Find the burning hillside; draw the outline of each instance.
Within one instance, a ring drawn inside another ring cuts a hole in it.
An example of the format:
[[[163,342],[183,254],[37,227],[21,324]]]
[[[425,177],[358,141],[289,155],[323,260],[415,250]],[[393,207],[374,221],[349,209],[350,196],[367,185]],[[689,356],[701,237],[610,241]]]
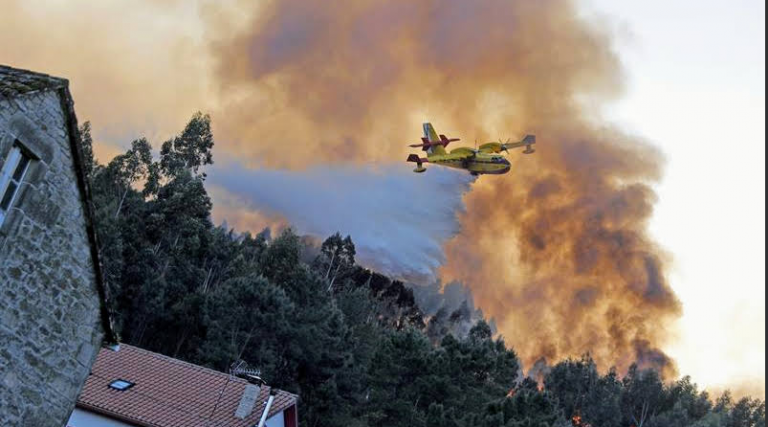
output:
[[[477,180],[463,198],[467,210],[460,215],[460,230],[444,247],[447,259],[440,271],[443,281],[460,280],[472,289],[477,306],[496,320],[499,330],[523,357],[528,366],[541,356],[553,360],[590,351],[603,367],[617,364],[621,370],[637,359],[645,366],[674,369],[658,347],[665,337],[665,325],[679,313],[679,305],[665,278],[666,257],[645,231],[656,199],[651,185],[660,178],[663,159],[659,152],[642,140],[600,123],[599,106],[622,93],[622,72],[608,35],[598,26],[580,19],[573,3],[566,1],[490,1],[480,6],[462,1],[430,2],[366,1],[329,4],[283,1],[260,7],[245,31],[234,34],[221,30],[214,46],[225,112],[220,130],[235,152],[269,167],[301,168],[313,164],[389,162],[406,158],[408,137],[417,138],[420,122],[428,117],[440,132],[481,141],[536,132],[540,142],[537,155],[521,159],[512,155],[512,173]],[[449,196],[450,188],[428,194],[437,200]],[[285,156],[286,146],[299,147]],[[277,144],[255,141],[284,141]]]

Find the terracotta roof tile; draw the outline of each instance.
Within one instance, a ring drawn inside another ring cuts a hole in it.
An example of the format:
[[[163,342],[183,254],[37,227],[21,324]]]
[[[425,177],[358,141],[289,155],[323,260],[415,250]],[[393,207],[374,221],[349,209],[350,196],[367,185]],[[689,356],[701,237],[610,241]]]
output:
[[[102,347],[77,403],[79,407],[146,427],[220,427],[252,427],[258,423],[270,391],[269,387],[262,387],[251,412],[245,419],[239,419],[234,415],[248,382],[242,379],[125,344],[121,344],[118,352]],[[296,404],[297,396],[278,389],[269,416],[270,417]],[[110,388],[109,384],[118,378],[136,384],[126,390],[121,391]]]

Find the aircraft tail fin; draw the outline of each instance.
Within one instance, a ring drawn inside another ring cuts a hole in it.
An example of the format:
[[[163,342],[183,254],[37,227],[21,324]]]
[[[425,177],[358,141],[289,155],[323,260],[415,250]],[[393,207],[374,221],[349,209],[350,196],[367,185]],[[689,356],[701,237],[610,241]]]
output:
[[[444,154],[446,153],[443,140],[437,133],[431,123],[427,122],[428,123],[423,123],[423,131],[424,135],[422,139],[425,144],[429,144],[426,151],[430,154]]]
[[[423,135],[428,141],[433,142],[440,141],[440,139],[434,128],[431,124],[431,123],[426,122],[428,123],[423,123],[423,127],[424,135]]]

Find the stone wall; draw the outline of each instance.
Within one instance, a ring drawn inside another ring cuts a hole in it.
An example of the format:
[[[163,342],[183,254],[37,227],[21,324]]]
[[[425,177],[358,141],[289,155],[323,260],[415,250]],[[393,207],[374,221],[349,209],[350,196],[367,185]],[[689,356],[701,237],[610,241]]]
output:
[[[44,91],[19,96],[11,99],[0,97],[0,169],[16,139],[37,158],[31,164],[10,211],[0,229],[0,426],[58,427],[63,426],[72,410],[100,346],[102,335],[99,313],[100,302],[97,291],[81,196],[77,183],[67,129],[59,95],[56,91]]]

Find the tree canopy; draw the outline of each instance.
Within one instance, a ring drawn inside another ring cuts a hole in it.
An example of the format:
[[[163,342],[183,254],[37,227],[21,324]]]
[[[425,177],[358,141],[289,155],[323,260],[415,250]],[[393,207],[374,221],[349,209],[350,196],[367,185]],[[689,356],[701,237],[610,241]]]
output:
[[[445,310],[428,317],[416,304],[413,292],[406,284],[357,265],[353,237],[332,234],[318,247],[312,247],[289,227],[272,240],[270,230],[254,235],[214,225],[211,219],[212,202],[206,190],[204,167],[212,163],[214,140],[209,116],[197,112],[180,134],[164,142],[156,159],[150,142],[142,137],[132,142],[129,149],[103,165],[93,160],[91,126],[86,122],[81,129],[96,210],[96,221],[106,277],[111,294],[110,303],[122,341],[225,372],[239,359],[259,368],[268,384],[299,394],[302,425],[314,427],[539,427],[543,426],[642,427],[765,426],[765,401],[747,398],[734,402],[728,393],[713,402],[707,392],[700,392],[690,378],[664,384],[656,372],[633,367],[622,378],[613,370],[601,375],[590,356],[556,363],[540,383],[524,376],[517,354],[482,319],[462,333],[452,333],[451,322],[468,317],[466,303],[451,314]]]

